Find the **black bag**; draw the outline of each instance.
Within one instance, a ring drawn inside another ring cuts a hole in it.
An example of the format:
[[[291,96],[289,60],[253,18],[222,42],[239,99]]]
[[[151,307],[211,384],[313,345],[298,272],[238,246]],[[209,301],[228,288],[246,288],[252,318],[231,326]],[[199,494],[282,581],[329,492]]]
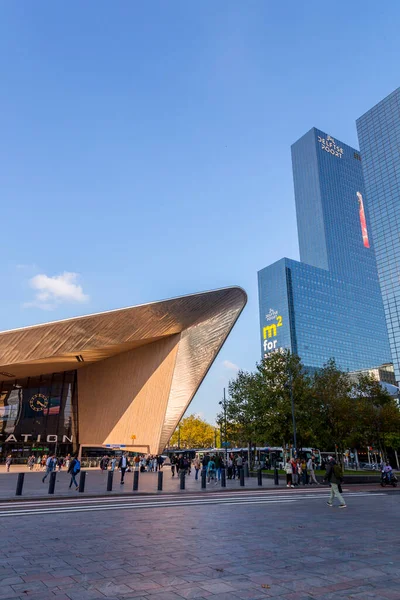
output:
[[[343,492],[342,488],[341,483],[338,483],[338,489],[339,493],[342,493]]]

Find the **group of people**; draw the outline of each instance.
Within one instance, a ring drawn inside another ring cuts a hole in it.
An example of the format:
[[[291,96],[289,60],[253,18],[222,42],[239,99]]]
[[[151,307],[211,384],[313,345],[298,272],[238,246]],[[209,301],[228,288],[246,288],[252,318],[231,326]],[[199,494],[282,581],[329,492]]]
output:
[[[163,465],[163,457],[159,455],[137,455],[132,460],[132,462],[129,461],[129,465],[127,468],[128,472],[133,468],[142,472],[155,472],[161,470]],[[101,459],[99,464],[101,471],[106,471],[110,468],[113,472],[117,466],[119,468],[120,457],[119,457],[104,455]]]
[[[314,484],[319,485],[315,475],[315,456],[310,456],[307,461],[305,458],[301,459],[300,458],[288,457],[284,469],[286,473],[286,477],[287,487],[296,487],[300,485],[310,485]]]
[[[221,481],[222,471],[226,467],[227,478],[230,479],[240,478],[240,470],[244,468],[245,460],[241,455],[235,456],[231,455],[226,459],[220,454],[215,454],[205,453],[203,457],[196,455],[192,461],[184,455],[179,456],[173,455],[170,457],[172,477],[184,470],[188,476],[194,468],[195,474],[195,480],[198,480],[200,471],[205,472],[207,483],[215,482],[216,484]]]

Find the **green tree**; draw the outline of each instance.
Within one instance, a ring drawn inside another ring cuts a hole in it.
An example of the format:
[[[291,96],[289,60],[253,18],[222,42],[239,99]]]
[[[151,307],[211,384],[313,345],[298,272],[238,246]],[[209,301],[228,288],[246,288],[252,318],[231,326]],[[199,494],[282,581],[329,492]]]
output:
[[[342,452],[348,447],[349,441],[355,433],[357,426],[357,412],[352,383],[348,374],[341,371],[337,368],[335,361],[331,359],[320,369],[313,375],[313,392],[315,399],[315,403],[318,408],[319,416],[319,422],[322,427],[323,431],[320,431],[319,442],[320,447],[330,449],[336,448]]]
[[[354,385],[354,395],[356,399],[355,403],[357,412],[357,433],[359,445],[368,446],[372,446],[379,449],[382,456],[386,456],[387,452],[387,446],[390,446],[400,434],[400,413],[398,404],[373,376],[369,375],[361,375]]]
[[[194,414],[182,419],[172,436],[169,443],[172,446],[178,446],[179,440],[181,448],[203,448],[214,447],[215,441],[219,442],[219,434],[214,426],[213,426],[197,415]]]

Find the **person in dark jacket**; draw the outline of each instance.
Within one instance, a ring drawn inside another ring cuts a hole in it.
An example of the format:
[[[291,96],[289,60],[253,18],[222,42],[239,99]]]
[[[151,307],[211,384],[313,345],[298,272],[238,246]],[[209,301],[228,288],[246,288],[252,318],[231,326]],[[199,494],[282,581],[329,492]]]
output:
[[[121,457],[118,464],[118,468],[120,469],[121,473],[121,479],[120,484],[123,485],[124,483],[124,479],[125,473],[127,469],[129,466],[129,461],[125,452],[124,452]]]
[[[324,479],[324,482],[328,481],[331,486],[330,496],[327,502],[328,506],[332,507],[335,496],[339,501],[339,508],[346,508],[346,504],[339,488],[343,479],[342,476],[342,470],[333,457],[329,456],[326,467],[326,471]]]
[[[76,476],[80,471],[81,464],[78,458],[74,457],[70,462],[68,469],[68,474],[72,475],[71,476],[70,485],[69,483],[69,488],[71,488],[73,483],[74,484],[77,491],[79,488],[78,482],[76,480]]]

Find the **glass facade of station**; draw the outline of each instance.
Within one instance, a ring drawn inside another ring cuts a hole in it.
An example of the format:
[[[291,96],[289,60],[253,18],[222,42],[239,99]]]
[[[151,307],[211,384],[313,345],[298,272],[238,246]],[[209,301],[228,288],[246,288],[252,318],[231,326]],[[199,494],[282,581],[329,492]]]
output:
[[[374,243],[379,277],[386,317],[388,332],[396,379],[400,381],[400,87],[357,120],[358,137],[363,158],[362,165],[366,189],[366,199],[370,215],[372,236]]]
[[[302,358],[303,364],[311,370],[320,367],[332,357],[341,368],[349,371],[374,367],[391,361],[387,331],[373,245],[368,229],[369,216],[365,201],[360,155],[357,150],[316,129],[313,129],[292,146],[293,169],[301,262],[285,258],[259,272],[258,278],[262,355],[280,348],[288,348]]]
[[[69,371],[18,380],[4,381],[0,383],[0,455],[6,456],[10,454],[14,457],[24,457],[34,454],[40,455],[54,452],[60,455],[71,453],[77,449],[78,437],[78,419],[76,371]]]

